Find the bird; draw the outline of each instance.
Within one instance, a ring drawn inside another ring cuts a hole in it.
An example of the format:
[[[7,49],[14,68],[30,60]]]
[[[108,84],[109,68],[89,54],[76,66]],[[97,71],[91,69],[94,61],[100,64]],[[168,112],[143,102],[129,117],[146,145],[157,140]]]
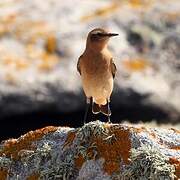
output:
[[[77,70],[81,76],[82,86],[86,97],[86,101],[87,105],[84,117],[84,123],[86,123],[88,113],[90,108],[91,108],[93,114],[97,114],[101,112],[108,117],[108,122],[111,122],[110,118],[111,114],[110,106],[109,105],[110,101],[110,97],[112,93],[113,89],[113,84],[115,76],[117,70],[111,53],[108,49],[107,45],[110,38],[119,35],[116,33],[111,33],[107,30],[103,28],[96,28],[91,31],[88,34],[86,42],[86,46],[84,51],[82,55],[78,59],[77,66]]]

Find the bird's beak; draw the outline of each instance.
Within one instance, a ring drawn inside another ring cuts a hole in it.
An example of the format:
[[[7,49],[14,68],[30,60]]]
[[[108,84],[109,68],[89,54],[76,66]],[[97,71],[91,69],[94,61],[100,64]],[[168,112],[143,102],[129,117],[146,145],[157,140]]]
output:
[[[107,33],[107,36],[111,37],[120,35],[116,33]]]

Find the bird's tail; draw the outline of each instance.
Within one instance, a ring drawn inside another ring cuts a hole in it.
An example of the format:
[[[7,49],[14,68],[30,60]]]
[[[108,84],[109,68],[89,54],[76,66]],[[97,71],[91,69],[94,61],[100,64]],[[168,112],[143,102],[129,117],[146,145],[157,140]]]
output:
[[[94,102],[93,102],[92,106],[92,110],[93,114],[99,114],[97,113],[101,112],[100,105],[99,105]]]
[[[92,110],[93,114],[98,114],[100,112],[104,113],[103,114],[108,116],[108,114],[111,115],[111,112],[109,108],[108,110],[108,103],[104,105],[99,105],[94,102],[93,101]]]

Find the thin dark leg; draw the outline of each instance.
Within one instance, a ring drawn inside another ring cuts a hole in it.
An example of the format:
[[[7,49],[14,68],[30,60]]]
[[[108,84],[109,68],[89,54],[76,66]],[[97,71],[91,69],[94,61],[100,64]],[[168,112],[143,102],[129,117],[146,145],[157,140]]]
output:
[[[110,102],[111,101],[107,100],[108,110],[108,122],[111,123],[111,118],[110,120],[111,113],[110,106]]]
[[[86,104],[87,102],[85,113],[84,118],[83,122],[84,120],[84,124],[86,124],[88,117],[88,113],[91,107],[92,99],[93,98],[87,98],[86,100]]]

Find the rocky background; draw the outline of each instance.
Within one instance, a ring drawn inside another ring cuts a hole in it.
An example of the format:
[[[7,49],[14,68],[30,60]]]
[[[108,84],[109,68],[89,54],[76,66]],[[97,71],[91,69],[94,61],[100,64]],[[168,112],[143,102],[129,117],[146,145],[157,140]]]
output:
[[[112,51],[114,55],[114,60],[118,70],[115,81],[115,89],[113,93],[111,106],[113,111],[112,122],[120,122],[127,119],[133,121],[148,121],[155,120],[162,123],[178,123],[180,119],[180,24],[180,4],[179,0],[157,0],[116,0],[112,1],[104,0],[68,0],[64,1],[56,0],[8,0],[4,1],[0,1],[0,124],[1,139],[13,136],[17,136],[32,129],[46,125],[66,125],[76,127],[80,126],[82,122],[85,105],[85,101],[81,86],[80,78],[76,70],[77,59],[84,50],[87,32],[96,27],[105,27],[120,34],[118,38],[114,38],[109,42],[109,47]]]

